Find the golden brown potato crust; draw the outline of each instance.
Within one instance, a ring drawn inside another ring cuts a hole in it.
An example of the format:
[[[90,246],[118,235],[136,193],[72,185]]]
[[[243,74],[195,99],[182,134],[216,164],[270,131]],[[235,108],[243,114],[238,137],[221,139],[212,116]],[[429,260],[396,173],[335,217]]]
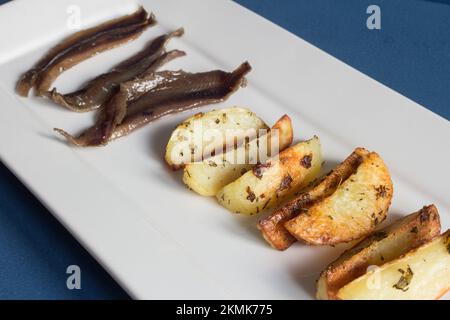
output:
[[[323,160],[322,159],[320,139],[316,136],[309,140],[301,142],[282,151],[277,157],[273,157],[261,164],[257,165],[233,182],[227,185],[221,190],[216,195],[218,202],[223,206],[232,212],[249,215],[258,213],[278,205],[284,201],[289,199],[309,185],[319,174]]]
[[[370,271],[355,279],[337,291],[337,298],[344,300],[425,300],[438,299],[450,289],[450,229],[440,235],[420,246],[411,250],[404,254]]]
[[[318,282],[317,299],[337,299],[337,294],[338,290],[355,279],[366,273],[367,269],[370,265],[382,265],[431,240],[440,235],[440,220],[437,208],[433,205],[429,205],[424,207],[420,210],[398,220],[392,224],[374,233],[361,241],[345,252],[336,260],[329,265],[322,273]]]
[[[267,157],[271,156],[270,152],[280,152],[287,148],[291,145],[293,137],[293,129],[291,119],[286,114],[280,118],[268,132],[262,136],[257,137],[234,148],[224,153],[217,154],[204,160],[193,163],[186,163],[183,174],[183,181],[190,189],[199,194],[205,196],[214,196],[225,186],[231,183],[255,166],[250,159],[253,159],[250,150],[257,151],[256,157]],[[237,159],[238,155],[245,155],[245,161],[226,161],[229,159]],[[271,149],[271,142],[278,138],[278,148]],[[261,147],[266,145],[266,151],[259,152]]]
[[[325,198],[334,192],[341,183],[347,179],[350,175],[354,173],[363,160],[370,152],[362,148],[358,148],[332,171],[327,175],[315,186],[312,189],[301,194],[273,212],[272,214],[259,222],[257,226],[261,231],[263,236],[270,245],[276,249],[281,250],[287,249],[290,245],[296,241],[295,237],[290,234],[285,227],[284,223],[297,216],[308,209],[313,203]]]
[[[374,231],[377,225],[386,218],[393,194],[393,187],[389,172],[383,161],[376,152],[372,152],[365,156],[355,172],[338,186],[331,195],[314,203],[295,218],[288,220],[285,224],[285,228],[297,239],[313,245],[334,245],[349,242],[360,238]]]

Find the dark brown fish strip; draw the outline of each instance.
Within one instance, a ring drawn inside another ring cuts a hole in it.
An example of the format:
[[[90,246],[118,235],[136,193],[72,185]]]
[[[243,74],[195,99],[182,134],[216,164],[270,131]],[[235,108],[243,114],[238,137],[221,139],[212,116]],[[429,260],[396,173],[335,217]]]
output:
[[[105,107],[103,112],[114,116],[104,118],[100,117],[94,128],[108,128],[108,130],[89,129],[76,138],[59,129],[54,129],[65,136],[72,144],[80,146],[91,146],[104,145],[109,141],[124,136],[148,123],[166,115],[180,112],[208,104],[218,103],[224,101],[240,87],[245,85],[245,75],[252,69],[246,61],[231,73],[218,70],[200,73],[189,73],[182,71],[167,71],[157,72],[136,80],[121,84],[120,90],[112,99],[113,103],[108,103]],[[123,108],[127,111],[119,125],[117,114],[123,117]],[[120,112],[107,110],[111,108],[120,110]],[[103,132],[99,136],[98,132]]]
[[[163,71],[147,78],[147,86],[154,86],[143,94],[141,90],[136,90],[133,83],[129,84],[129,101],[127,109],[127,114],[123,121],[114,131],[111,139],[122,137],[152,121],[167,115],[184,111],[202,106],[224,101],[242,86],[246,84],[244,76],[251,70],[250,64],[246,62],[230,73],[218,70],[202,73],[188,73],[181,71]]]
[[[147,28],[156,23],[154,16],[149,14],[141,7],[139,10],[132,14],[117,19],[111,20],[98,26],[78,32],[67,38],[53,48],[31,69],[22,75],[16,86],[16,92],[22,96],[27,96],[31,88],[35,86],[38,95],[44,95],[54,81],[61,73],[79,63],[99,53],[121,45],[136,38]]]
[[[181,28],[173,32],[161,36],[155,39],[141,51],[118,65],[109,72],[101,75],[92,80],[82,89],[72,93],[64,94],[60,94],[54,89],[47,95],[58,104],[76,112],[87,112],[98,108],[110,98],[115,93],[116,93],[120,83],[131,80],[141,75],[154,72],[160,67],[160,63],[154,63],[157,61],[162,62],[158,58],[165,53],[165,46],[172,37],[179,37],[183,35],[185,29]]]
[[[71,143],[78,146],[88,146],[92,145],[99,146],[107,143],[108,139],[115,127],[117,125],[121,122],[126,112],[126,100],[127,96],[126,92],[119,92],[114,95],[108,103],[108,107],[103,109],[98,118],[95,125],[88,129],[79,136],[75,138],[63,130],[56,128],[54,130],[62,135]]]
[[[114,94],[100,111],[99,115],[95,124],[77,137],[73,137],[62,129],[55,128],[54,130],[64,136],[71,143],[78,146],[97,146],[106,144],[109,138],[112,134],[117,125],[121,123],[126,114],[128,92],[125,90],[120,90],[115,94]],[[176,50],[165,53],[154,61],[152,68],[157,69],[168,62],[178,57],[184,56],[186,52]]]

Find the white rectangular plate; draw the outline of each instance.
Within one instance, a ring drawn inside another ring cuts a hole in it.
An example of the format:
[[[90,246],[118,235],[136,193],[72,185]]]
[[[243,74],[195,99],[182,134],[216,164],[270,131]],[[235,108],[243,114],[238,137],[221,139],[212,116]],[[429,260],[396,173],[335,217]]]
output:
[[[20,0],[0,6],[0,36],[2,47],[0,54],[0,158],[134,298],[310,299],[314,297],[314,284],[319,272],[342,251],[342,247],[313,247],[297,244],[285,252],[277,252],[266,244],[254,226],[259,217],[243,217],[230,214],[212,199],[200,197],[184,188],[179,175],[169,171],[163,161],[164,148],[171,131],[178,122],[196,112],[192,111],[157,121],[129,136],[102,148],[69,148],[51,129],[56,126],[75,133],[93,121],[91,114],[73,114],[39,98],[20,98],[14,94],[14,86],[20,74],[32,65],[52,45],[72,31],[65,25],[75,3],[80,9],[82,26],[86,27],[134,10],[137,4],[127,0]],[[234,105],[248,106],[270,124],[285,113],[291,115],[295,128],[295,140],[306,139],[316,134],[321,138],[328,169],[344,158],[358,145],[380,153],[391,170],[395,189],[389,220],[414,211],[429,203],[436,203],[441,213],[443,229],[450,227],[448,190],[450,154],[447,140],[450,136],[450,128],[447,121],[251,12],[230,1],[193,0],[189,1],[141,0],[146,9],[155,12],[159,23],[135,42],[92,58],[62,75],[55,84],[62,91],[71,90],[138,50],[151,38],[180,26],[186,29],[185,37],[171,41],[169,47],[185,50],[188,56],[172,62],[168,68],[202,71],[218,68],[231,70],[247,59],[253,65],[248,87],[239,91],[227,102],[204,110]]]

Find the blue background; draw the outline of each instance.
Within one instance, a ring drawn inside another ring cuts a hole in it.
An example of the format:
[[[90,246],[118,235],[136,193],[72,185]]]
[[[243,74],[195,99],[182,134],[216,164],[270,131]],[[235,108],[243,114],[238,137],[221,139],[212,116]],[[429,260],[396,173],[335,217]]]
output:
[[[243,5],[299,36],[348,64],[448,119],[450,114],[450,0],[431,1],[405,0],[368,1],[360,0],[237,0]],[[127,295],[102,268],[5,167],[0,164],[0,299],[127,299]],[[82,272],[82,289],[69,291],[66,287],[66,267],[72,264],[80,265]],[[381,30],[367,30],[366,25],[366,9],[372,3],[381,7]],[[7,1],[0,0],[0,4]]]

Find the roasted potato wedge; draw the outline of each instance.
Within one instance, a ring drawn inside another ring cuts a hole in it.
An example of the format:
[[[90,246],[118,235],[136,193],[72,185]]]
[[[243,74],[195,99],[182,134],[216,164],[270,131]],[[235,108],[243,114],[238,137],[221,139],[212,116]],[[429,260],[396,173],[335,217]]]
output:
[[[320,171],[322,163],[322,154],[320,141],[317,136],[307,141],[301,142],[281,152],[278,156],[269,159],[265,162],[255,166],[252,170],[247,172],[242,176],[219,191],[216,196],[221,205],[233,212],[251,215],[279,204],[285,199],[307,186],[310,182],[314,180]]]
[[[259,151],[263,152],[264,162],[268,157],[267,152],[271,153],[272,139],[278,139],[278,146],[274,152],[278,153],[279,151],[289,147],[293,139],[293,130],[291,120],[286,114],[276,122],[276,123],[267,134],[253,139],[242,144],[238,147],[206,159],[201,162],[197,162],[188,164],[184,167],[183,181],[189,188],[198,193],[205,196],[213,196],[226,185],[237,179],[262,159],[258,159]],[[262,145],[266,145],[265,150],[258,150]],[[243,159],[238,159],[238,155],[243,155]]]
[[[313,245],[333,245],[358,239],[374,231],[377,225],[386,218],[393,194],[393,187],[389,172],[383,161],[376,152],[369,152],[363,159],[354,173],[341,183],[333,193],[327,197],[316,202],[304,210],[301,214],[285,223],[286,230],[297,239]]]
[[[277,209],[270,215],[259,222],[257,226],[261,231],[263,236],[272,247],[278,250],[284,250],[297,240],[287,230],[284,225],[285,222],[297,216],[314,203],[332,194],[340,184],[356,171],[357,167],[361,164],[363,160],[370,152],[362,148],[357,148],[355,151],[317,184],[290,201],[285,205]]]
[[[427,242],[440,235],[440,221],[437,209],[434,205],[424,206],[420,211],[411,214],[380,230],[367,237],[345,252],[335,261],[328,266],[322,273],[317,283],[317,298],[322,300],[329,299],[336,299],[338,290],[347,284],[366,273],[368,267],[372,265],[379,266],[395,259],[426,242]]]
[[[226,135],[228,130],[233,130],[236,134],[236,139],[241,142],[248,134],[249,130],[269,129],[268,127],[255,113],[245,108],[235,107],[225,109],[215,110],[204,113],[199,113],[187,119],[176,127],[171,136],[166,147],[165,160],[170,167],[175,170],[183,168],[186,163],[199,161],[211,155],[214,151],[225,147]]]
[[[366,300],[423,300],[438,299],[450,289],[450,229],[446,233],[392,261],[370,271],[340,289],[337,294],[337,298],[347,300],[351,299]]]

